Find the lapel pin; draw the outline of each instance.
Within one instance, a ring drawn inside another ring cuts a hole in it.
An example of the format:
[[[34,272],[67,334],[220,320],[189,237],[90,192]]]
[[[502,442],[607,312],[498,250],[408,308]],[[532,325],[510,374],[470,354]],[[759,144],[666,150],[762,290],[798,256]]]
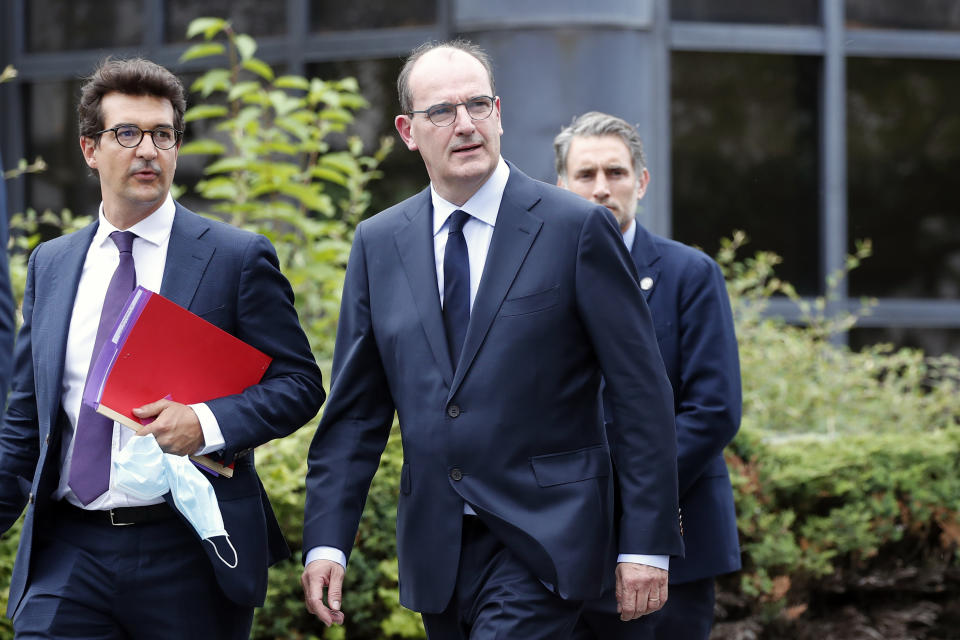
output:
[[[642,290],[646,291],[651,289],[653,285],[653,280],[650,276],[644,277],[640,280],[640,286]]]

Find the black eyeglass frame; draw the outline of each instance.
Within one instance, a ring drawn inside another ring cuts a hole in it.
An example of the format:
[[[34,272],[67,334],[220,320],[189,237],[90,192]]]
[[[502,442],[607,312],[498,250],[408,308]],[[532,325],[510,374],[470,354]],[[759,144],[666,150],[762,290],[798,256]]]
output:
[[[100,136],[109,132],[113,132],[116,140],[119,145],[125,148],[135,148],[140,145],[145,134],[149,133],[151,141],[156,148],[160,150],[169,150],[177,146],[181,139],[184,132],[183,130],[178,130],[173,127],[165,126],[159,126],[149,130],[144,130],[136,125],[130,124],[123,124],[96,132],[92,136]],[[136,142],[131,145],[127,145],[120,141],[118,134],[118,129],[135,129],[139,131],[140,135]],[[159,130],[169,130],[174,132],[174,142],[168,147],[163,147],[158,144],[154,134]]]
[[[456,113],[459,106],[464,106],[467,113],[471,120],[478,121],[485,120],[491,116],[495,108],[498,96],[479,95],[471,98],[466,101],[458,103],[439,103],[431,106],[424,110],[410,110],[407,115],[412,116],[419,113],[423,113],[434,126],[443,127],[451,126],[456,120]],[[474,117],[470,112],[468,104],[480,98],[486,99],[490,101],[490,110],[484,117]],[[452,108],[454,115],[450,121],[444,124],[439,124],[434,121],[429,113],[439,108]]]

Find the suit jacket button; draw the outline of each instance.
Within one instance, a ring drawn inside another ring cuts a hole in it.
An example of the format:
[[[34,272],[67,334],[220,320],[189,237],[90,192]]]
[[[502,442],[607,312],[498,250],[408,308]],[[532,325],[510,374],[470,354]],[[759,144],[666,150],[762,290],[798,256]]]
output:
[[[450,476],[452,480],[456,481],[460,481],[463,476],[462,471],[458,468],[453,468],[450,472]]]
[[[456,418],[460,415],[461,411],[459,406],[455,404],[451,404],[447,409],[447,413],[450,418]]]

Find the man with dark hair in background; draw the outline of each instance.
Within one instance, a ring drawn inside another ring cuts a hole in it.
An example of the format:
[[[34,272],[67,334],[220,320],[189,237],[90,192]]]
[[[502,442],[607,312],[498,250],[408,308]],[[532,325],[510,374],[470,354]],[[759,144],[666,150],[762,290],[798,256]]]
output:
[[[185,103],[183,85],[169,70],[143,59],[105,61],[83,85],[79,106],[80,146],[87,164],[98,177],[102,196],[98,219],[84,230],[40,244],[30,256],[9,404],[0,433],[0,531],[8,529],[27,506],[7,605],[18,638],[96,639],[248,638],[254,609],[264,602],[268,566],[290,555],[254,466],[253,447],[292,432],[314,416],[324,398],[319,371],[293,305],[293,292],[280,271],[275,253],[267,238],[195,215],[174,201],[169,193],[183,132]],[[133,436],[131,431],[99,415],[81,401],[91,361],[135,284],[156,291],[273,358],[261,381],[240,393],[189,406],[164,398],[133,411],[140,419],[155,419],[139,433],[152,435],[167,454],[207,454],[234,466],[233,478],[209,477],[238,562],[232,567],[218,559],[215,545],[203,543],[167,496],[146,500],[115,485],[114,461]]]
[[[659,640],[707,640],[713,623],[714,577],[740,569],[739,545],[731,484],[722,452],[738,431],[741,412],[741,391],[738,352],[732,315],[722,273],[716,263],[701,252],[674,241],[650,233],[635,220],[638,201],[643,198],[650,178],[638,132],[623,119],[592,111],[577,118],[557,136],[554,143],[558,184],[612,211],[639,272],[641,289],[653,316],[659,348],[673,388],[678,458],[680,507],[683,515],[685,556],[670,563],[669,601],[661,610],[642,620],[625,623],[618,618],[613,594],[587,604],[578,629],[577,640],[603,640],[655,638]],[[607,419],[616,423],[607,401]]]
[[[500,156],[501,112],[488,57],[472,43],[428,43],[412,53],[397,80],[401,111],[394,123],[408,149],[420,152],[431,182],[426,190],[358,225],[346,275],[334,358],[331,396],[310,450],[304,535],[306,604],[324,623],[342,622],[341,582],[367,493],[397,412],[404,448],[397,525],[400,604],[420,612],[430,639],[563,640],[571,635],[584,600],[598,597],[615,572],[621,615],[627,620],[657,610],[666,599],[668,556],[682,553],[676,498],[676,453],[670,390],[636,274],[608,210],[526,176]],[[610,430],[617,465],[612,469],[599,395],[603,375],[618,428]],[[618,473],[621,507],[615,510],[611,475]]]

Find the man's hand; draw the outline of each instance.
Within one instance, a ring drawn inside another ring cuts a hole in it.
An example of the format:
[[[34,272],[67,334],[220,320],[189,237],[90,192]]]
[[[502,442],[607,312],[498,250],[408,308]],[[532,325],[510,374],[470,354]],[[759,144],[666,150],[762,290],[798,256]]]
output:
[[[151,422],[140,429],[137,434],[143,436],[152,433],[161,449],[165,452],[177,455],[190,455],[203,447],[205,442],[199,419],[191,407],[167,399],[161,400],[133,409],[134,415],[141,419],[156,418]]]
[[[314,614],[328,627],[332,624],[342,624],[344,620],[344,615],[340,610],[342,595],[342,586],[345,570],[339,563],[333,561],[320,559],[308,563],[303,572],[301,582],[304,590],[306,607],[310,613]],[[324,587],[327,587],[327,599],[329,608],[323,603]]]
[[[616,597],[621,620],[626,621],[635,619],[658,610],[666,603],[668,594],[668,571],[647,565],[625,562],[617,564],[616,571]]]

